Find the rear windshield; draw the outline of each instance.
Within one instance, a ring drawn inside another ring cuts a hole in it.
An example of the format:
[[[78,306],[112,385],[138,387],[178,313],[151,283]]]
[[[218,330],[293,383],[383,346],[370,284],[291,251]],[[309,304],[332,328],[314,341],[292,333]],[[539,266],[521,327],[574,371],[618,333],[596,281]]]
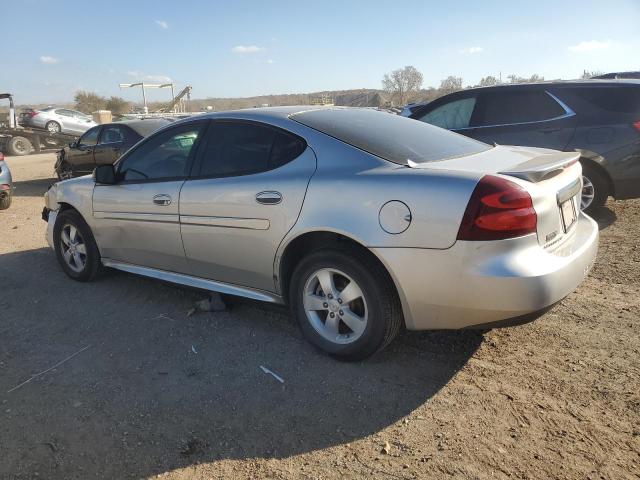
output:
[[[389,113],[368,109],[353,108],[337,109],[330,108],[298,113],[291,116],[293,120],[326,134],[355,147],[397,164],[406,165],[411,161],[418,163],[430,162],[477,153],[491,148],[491,146],[463,136],[425,123]]]

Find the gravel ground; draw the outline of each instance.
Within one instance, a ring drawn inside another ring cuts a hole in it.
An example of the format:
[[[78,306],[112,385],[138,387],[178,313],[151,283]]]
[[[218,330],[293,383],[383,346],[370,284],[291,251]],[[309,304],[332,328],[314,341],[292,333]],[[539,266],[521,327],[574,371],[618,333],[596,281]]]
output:
[[[597,216],[601,227],[601,245],[597,265],[581,287],[556,308],[532,324],[480,334],[472,332],[431,332],[404,334],[385,352],[361,364],[342,364],[315,352],[304,340],[285,310],[235,299],[227,312],[186,314],[205,294],[114,271],[92,284],[74,283],[63,274],[43,237],[45,225],[40,219],[43,192],[52,181],[53,154],[7,159],[17,183],[13,206],[0,215],[0,478],[292,478],[501,478],[640,479],[640,201],[612,202]],[[284,384],[260,370],[261,364],[280,375]],[[14,388],[44,370],[27,384]],[[76,356],[49,370],[78,351]]]

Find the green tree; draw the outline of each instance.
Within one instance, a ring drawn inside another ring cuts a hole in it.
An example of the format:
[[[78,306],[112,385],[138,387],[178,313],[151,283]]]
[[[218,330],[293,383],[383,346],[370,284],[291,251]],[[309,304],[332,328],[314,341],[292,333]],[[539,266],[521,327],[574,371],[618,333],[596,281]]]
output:
[[[76,91],[74,98],[75,104],[75,108],[83,113],[90,114],[98,110],[104,109],[106,103],[106,99],[93,92],[83,91]]]
[[[131,104],[123,98],[115,96],[111,96],[110,98],[106,100],[105,105],[105,109],[110,111],[114,114],[124,114],[129,112]]]

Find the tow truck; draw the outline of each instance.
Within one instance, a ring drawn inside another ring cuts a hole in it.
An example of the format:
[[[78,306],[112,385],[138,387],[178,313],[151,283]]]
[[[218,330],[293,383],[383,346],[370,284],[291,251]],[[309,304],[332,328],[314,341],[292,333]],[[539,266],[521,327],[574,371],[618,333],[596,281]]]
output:
[[[30,128],[26,128],[19,125],[16,114],[14,105],[13,96],[9,93],[0,93],[0,100],[9,100],[9,108],[8,119],[4,120],[0,120],[0,152],[14,156],[19,156],[42,152],[48,150],[56,150],[76,141],[79,136],[63,133],[52,133],[44,129]]]

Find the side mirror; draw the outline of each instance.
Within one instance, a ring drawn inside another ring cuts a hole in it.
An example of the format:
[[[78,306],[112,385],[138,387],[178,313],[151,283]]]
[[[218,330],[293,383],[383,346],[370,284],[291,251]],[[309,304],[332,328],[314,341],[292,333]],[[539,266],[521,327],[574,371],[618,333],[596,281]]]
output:
[[[93,178],[95,183],[99,184],[112,185],[116,184],[116,174],[114,166],[108,164],[106,165],[100,165],[95,168],[93,174]]]

